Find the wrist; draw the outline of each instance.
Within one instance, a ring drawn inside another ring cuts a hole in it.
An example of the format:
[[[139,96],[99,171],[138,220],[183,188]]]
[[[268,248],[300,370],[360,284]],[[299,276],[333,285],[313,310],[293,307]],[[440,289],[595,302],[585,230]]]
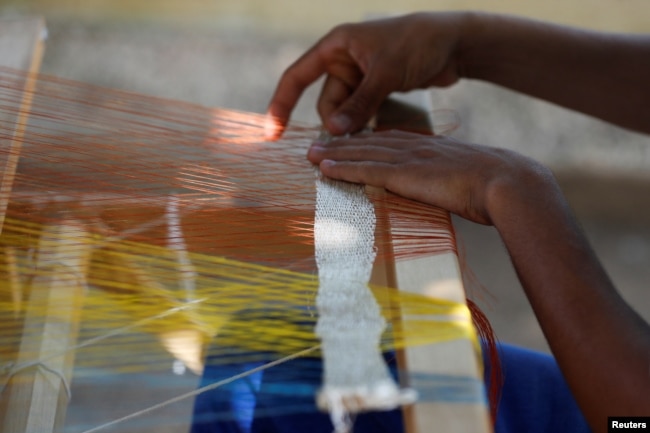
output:
[[[546,219],[559,210],[563,215],[568,210],[568,206],[554,176],[548,168],[534,161],[524,157],[514,158],[515,164],[502,171],[501,175],[490,181],[487,185],[485,207],[489,218],[492,223],[500,232],[514,223],[527,223],[534,224],[537,219]]]
[[[458,43],[456,51],[456,58],[459,78],[479,78],[480,74],[478,70],[483,58],[486,55],[485,50],[490,43],[488,36],[490,32],[490,18],[487,13],[467,11],[458,13],[458,26],[459,32]]]

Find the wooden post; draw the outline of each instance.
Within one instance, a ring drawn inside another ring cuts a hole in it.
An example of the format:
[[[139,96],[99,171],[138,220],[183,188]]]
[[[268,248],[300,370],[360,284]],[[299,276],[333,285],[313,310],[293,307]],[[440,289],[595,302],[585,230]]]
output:
[[[1,233],[11,192],[19,157],[23,137],[29,114],[36,82],[36,77],[32,75],[39,70],[44,48],[44,42],[46,31],[44,20],[40,18],[32,18],[28,19],[0,20],[0,66],[11,68],[31,73],[25,79],[23,85],[23,96],[21,101],[15,109],[8,112],[0,112],[0,121],[5,125],[15,125],[12,140],[0,140],[0,167],[1,171],[0,192],[0,233]]]
[[[473,343],[469,339],[451,341],[428,346],[409,348],[397,353],[398,366],[407,376],[399,379],[407,386],[415,381],[409,376],[418,373],[432,374],[452,377],[476,379],[477,386],[471,399],[466,403],[425,401],[404,409],[405,430],[409,433],[487,433],[493,431],[482,385],[482,374]],[[452,252],[414,259],[381,264],[374,270],[372,284],[393,286],[400,290],[423,294],[439,299],[444,299],[465,304],[465,293],[457,255]],[[433,133],[432,110],[428,92],[417,91],[407,94],[400,94],[387,100],[379,111],[376,121],[377,129],[398,129],[427,134]],[[380,236],[391,231],[391,227],[378,227]],[[382,251],[383,255],[392,257],[391,251]],[[390,244],[383,243],[382,248],[391,249]]]
[[[65,221],[60,224],[45,226],[40,236],[35,263],[35,274],[31,282],[24,319],[24,323],[18,356],[9,373],[8,382],[1,394],[0,413],[1,431],[16,433],[40,433],[57,431],[62,427],[69,397],[75,351],[69,349],[76,344],[82,303],[86,286],[86,276],[90,260],[91,246],[90,238],[80,225],[70,221]]]

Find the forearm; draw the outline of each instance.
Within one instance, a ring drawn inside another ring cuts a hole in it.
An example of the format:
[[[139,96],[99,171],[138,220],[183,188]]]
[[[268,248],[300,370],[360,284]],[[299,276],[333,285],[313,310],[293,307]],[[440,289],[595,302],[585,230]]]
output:
[[[650,328],[620,297],[594,255],[572,216],[557,186],[551,176],[542,169],[518,179],[518,183],[504,182],[491,190],[490,215],[508,250],[527,295],[552,350],[579,404],[595,432],[606,431],[607,416],[624,415],[649,415],[650,406]]]
[[[477,13],[467,13],[458,56],[459,74],[463,77],[487,81],[585,113],[624,127],[650,134],[650,63],[650,36],[603,33],[573,28],[508,16]]]

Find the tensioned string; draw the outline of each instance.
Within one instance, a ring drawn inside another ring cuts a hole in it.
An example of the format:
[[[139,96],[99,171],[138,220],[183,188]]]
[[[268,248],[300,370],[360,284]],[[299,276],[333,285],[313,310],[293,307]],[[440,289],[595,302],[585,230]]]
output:
[[[27,74],[0,67],[0,163],[12,155],[19,157],[16,171],[2,173],[8,197],[0,239],[0,315],[6,324],[0,331],[0,353],[7,361],[19,356],[34,363],[75,351],[75,376],[168,372],[171,360],[180,358],[199,373],[207,363],[246,363],[286,357],[319,344],[312,330],[317,319],[315,310],[314,211],[315,200],[314,173],[304,154],[319,130],[311,125],[291,124],[280,141],[264,142],[264,115],[210,108],[94,86],[44,75],[37,76],[29,116],[19,117]],[[377,264],[455,250],[453,231],[447,212],[371,189],[367,194],[377,210]],[[467,306],[374,286],[372,291],[389,326],[380,341],[384,350],[461,338],[476,340]],[[73,318],[66,316],[67,299],[34,299],[38,287],[58,275],[71,274],[84,287],[80,310]],[[69,346],[30,352],[22,342],[29,338],[39,342],[41,325],[72,320],[79,323]],[[14,146],[17,120],[27,118],[19,146]],[[20,364],[6,362],[10,376],[20,370]],[[76,227],[72,233],[55,230],[62,226]],[[73,273],[70,262],[80,263]],[[30,327],[24,327],[29,313]]]
[[[220,244],[229,247],[236,243],[242,253],[262,243],[274,246],[309,245],[314,191],[311,170],[305,159],[305,151],[317,132],[315,127],[291,125],[283,139],[276,142],[262,142],[264,117],[260,115],[208,108],[105,89],[42,75],[38,80],[11,194],[15,217],[29,212],[32,219],[38,213],[42,223],[47,216],[84,208],[78,212],[106,230],[123,231],[120,221],[145,223],[163,213],[162,205],[171,193],[177,198],[180,217],[189,212],[194,217],[183,220],[184,238],[194,248],[209,249],[205,220],[215,221],[210,226],[220,228]],[[420,221],[438,218],[444,227],[450,224],[431,208],[391,196],[382,198],[384,211],[379,217],[390,224],[393,234],[392,243],[398,257],[417,254],[416,242],[431,251],[440,247],[432,227],[433,239]],[[19,107],[22,75],[5,70],[1,80],[0,112],[14,114]],[[6,121],[0,131],[0,138],[10,138],[15,125]],[[158,233],[147,232],[146,241],[165,239],[165,229]],[[12,149],[4,147],[1,152],[6,156]],[[453,248],[453,243],[446,243],[444,249]],[[249,245],[254,236],[255,245]]]
[[[93,433],[107,429],[117,424],[125,422],[137,417],[142,416],[161,409],[180,401],[215,389],[256,373],[276,366],[296,358],[307,355],[317,349],[318,345],[287,356],[278,360],[269,362],[258,367],[252,368],[244,372],[234,375],[222,380],[170,399],[124,417],[109,422],[91,429],[85,431],[82,433]]]
[[[91,288],[84,296],[84,307],[78,344],[70,349],[81,349],[108,337],[114,340],[109,345],[95,345],[93,358],[100,362],[119,345],[147,344],[145,335],[138,343],[139,333],[159,334],[169,330],[188,329],[203,333],[207,339],[219,334],[222,327],[228,325],[228,336],[219,335],[223,346],[242,348],[247,359],[270,351],[286,354],[303,345],[313,345],[318,343],[312,329],[317,319],[314,305],[318,282],[315,275],[198,253],[187,253],[194,270],[193,284],[197,290],[189,300],[179,275],[182,271],[174,251],[168,248],[130,241],[121,241],[106,245],[96,238],[102,248],[94,254],[87,282]],[[382,310],[382,315],[390,322],[405,321],[384,335],[383,342],[386,349],[429,343],[470,335],[468,312],[463,305],[379,286],[371,286],[372,291]],[[4,294],[0,310],[41,311],[36,316],[47,320],[47,310],[57,310],[56,300],[44,300],[38,304],[26,297],[17,307],[8,297],[12,283],[5,280],[0,285],[0,293]],[[3,244],[19,248],[25,236],[38,233],[38,225],[7,218]],[[58,252],[62,258],[75,256],[87,243],[65,238],[65,234],[40,243],[41,248],[48,244],[55,246],[64,242],[70,247]],[[63,269],[34,269],[28,257],[17,259],[19,271],[26,279],[38,275],[42,276],[67,271]],[[2,330],[3,347],[16,346],[25,335],[7,327]],[[155,352],[150,355],[150,361],[129,368],[149,369],[158,360]],[[268,325],[282,323],[284,328]],[[6,272],[6,266],[0,266],[0,271]]]

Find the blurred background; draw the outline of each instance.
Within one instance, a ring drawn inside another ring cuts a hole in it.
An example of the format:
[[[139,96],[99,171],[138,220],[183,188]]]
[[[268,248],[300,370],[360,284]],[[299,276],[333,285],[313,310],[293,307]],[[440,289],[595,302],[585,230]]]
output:
[[[543,1],[497,0],[429,0],[374,1],[336,0],[317,2],[295,0],[0,0],[0,17],[37,15],[45,17],[49,33],[41,72],[95,84],[230,109],[263,112],[282,71],[331,27],[343,22],[356,21],[373,14],[397,14],[420,10],[447,10],[470,9],[510,13],[601,30],[627,32],[650,32],[650,7],[646,0],[547,0]],[[433,107],[458,111],[461,126],[452,134],[460,139],[518,150],[549,165],[555,172],[592,243],[624,297],[650,321],[650,137],[637,134],[483,83],[465,82],[448,89],[432,90]],[[457,220],[457,227],[467,262],[485,288],[471,290],[492,321],[499,339],[541,350],[549,350],[494,229]],[[320,123],[314,109],[318,84],[303,97],[293,119],[315,124]]]

